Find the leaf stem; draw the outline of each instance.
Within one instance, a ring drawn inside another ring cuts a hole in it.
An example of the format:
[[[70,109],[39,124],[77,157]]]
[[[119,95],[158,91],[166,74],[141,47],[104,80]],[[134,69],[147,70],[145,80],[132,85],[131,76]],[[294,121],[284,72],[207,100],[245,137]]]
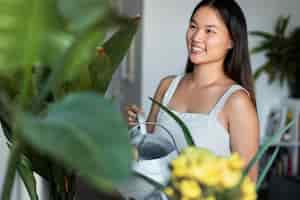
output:
[[[5,180],[3,187],[3,190],[1,195],[1,199],[4,200],[10,200],[11,192],[14,181],[15,176],[17,167],[17,164],[20,157],[21,151],[21,145],[17,140],[14,145],[12,147],[11,152],[8,163],[6,171]]]

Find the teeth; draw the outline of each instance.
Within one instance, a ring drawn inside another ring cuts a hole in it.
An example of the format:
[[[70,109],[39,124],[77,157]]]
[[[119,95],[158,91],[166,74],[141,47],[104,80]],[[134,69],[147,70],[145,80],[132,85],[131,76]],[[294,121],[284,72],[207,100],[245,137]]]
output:
[[[191,48],[192,52],[200,53],[206,51],[202,48],[197,47],[193,47]]]

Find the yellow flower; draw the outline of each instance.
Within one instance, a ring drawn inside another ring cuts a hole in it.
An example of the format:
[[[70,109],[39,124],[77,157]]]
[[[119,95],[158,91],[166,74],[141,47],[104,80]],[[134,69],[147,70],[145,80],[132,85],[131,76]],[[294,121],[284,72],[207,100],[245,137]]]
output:
[[[172,173],[173,177],[178,178],[183,177],[188,175],[188,171],[187,168],[183,167],[177,167],[173,169]]]
[[[208,186],[215,186],[219,183],[220,179],[220,175],[219,166],[215,164],[217,163],[213,161],[208,161],[199,166],[191,168],[189,174],[190,172],[190,177],[194,178],[200,182]]]
[[[249,177],[246,177],[242,184],[241,188],[243,199],[244,200],[254,200],[256,199],[256,195],[255,184],[251,181]]]
[[[183,195],[181,196],[189,199],[201,198],[200,197],[202,193],[200,186],[198,185],[196,181],[190,180],[182,180],[179,186],[180,193]]]
[[[216,156],[210,151],[204,148],[188,147],[182,152],[182,156],[183,155],[187,158],[189,162],[197,162],[199,165],[202,162],[207,160],[208,159],[214,159]]]
[[[228,160],[229,166],[230,168],[234,169],[238,169],[238,170],[242,169],[244,165],[244,161],[241,158],[238,153],[234,152],[236,153],[234,153],[230,156]]]
[[[174,196],[174,192],[173,188],[169,187],[166,187],[164,191],[166,195],[170,197]]]
[[[187,166],[187,161],[186,157],[182,156],[177,157],[175,160],[174,159],[171,163],[171,164],[173,168],[172,175],[176,177],[182,177],[186,175],[187,175],[187,173],[188,169],[187,171],[188,164]]]
[[[179,156],[171,162],[172,167],[177,168],[186,168],[188,163],[188,161],[186,157],[182,155],[180,156]]]
[[[230,188],[236,185],[239,181],[241,177],[241,172],[239,171],[235,171],[228,169],[223,171],[222,176],[221,185],[225,188]]]

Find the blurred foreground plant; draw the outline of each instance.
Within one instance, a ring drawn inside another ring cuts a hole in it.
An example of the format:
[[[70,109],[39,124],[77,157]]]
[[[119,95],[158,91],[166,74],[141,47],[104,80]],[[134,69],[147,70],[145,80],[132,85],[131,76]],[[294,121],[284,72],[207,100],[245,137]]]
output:
[[[11,151],[1,197],[4,200],[10,199],[11,190],[17,169],[32,200],[38,199],[33,171],[37,173],[48,181],[50,188],[50,198],[54,200],[69,200],[74,199],[75,174],[80,176],[98,189],[105,192],[113,191],[115,186],[130,174],[130,165],[132,158],[132,154],[127,133],[127,127],[115,105],[111,100],[104,99],[103,93],[114,71],[125,55],[136,32],[139,19],[122,16],[117,13],[112,2],[104,0],[30,0],[26,1],[14,0],[0,0],[0,106],[0,119]],[[105,37],[113,30],[114,34],[109,38]]]

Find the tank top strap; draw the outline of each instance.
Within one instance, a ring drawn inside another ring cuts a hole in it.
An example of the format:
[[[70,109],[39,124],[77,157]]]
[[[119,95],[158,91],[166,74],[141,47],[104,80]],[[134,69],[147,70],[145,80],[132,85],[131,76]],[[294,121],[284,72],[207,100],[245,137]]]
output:
[[[184,75],[178,75],[171,81],[170,85],[165,93],[164,97],[163,98],[163,105],[166,105],[164,106],[168,105],[168,104],[172,97],[180,81],[183,76]]]
[[[226,103],[227,99],[235,92],[239,90],[245,90],[249,97],[250,96],[249,92],[244,88],[241,86],[237,84],[234,84],[228,88],[226,91],[220,98],[211,111],[210,114],[212,117],[216,118],[218,114],[223,108]]]

